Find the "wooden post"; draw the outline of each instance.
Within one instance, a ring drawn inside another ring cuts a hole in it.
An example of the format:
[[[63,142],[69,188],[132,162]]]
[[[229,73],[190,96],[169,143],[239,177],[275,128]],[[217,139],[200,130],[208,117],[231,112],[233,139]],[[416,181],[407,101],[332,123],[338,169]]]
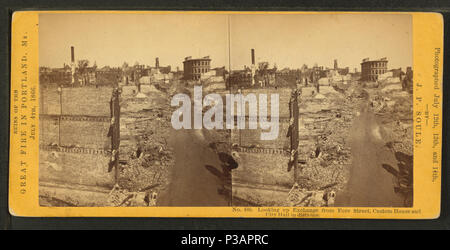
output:
[[[61,120],[63,115],[63,111],[62,107],[63,103],[62,98],[62,86],[61,86],[57,89],[59,93],[60,109],[60,114],[58,118],[58,146],[61,147]]]
[[[120,135],[120,111],[119,98],[120,94],[118,89],[116,87],[113,91],[111,100],[110,104],[111,114],[111,118],[112,122],[110,126],[111,136],[111,146],[112,158],[110,164],[109,170],[113,170],[110,168],[115,168],[115,181],[117,185],[119,174],[119,167],[118,169],[119,161],[119,157]]]
[[[297,174],[298,156],[299,134],[299,126],[298,121],[299,117],[298,96],[298,90],[294,89],[291,94],[291,98],[289,103],[290,115],[290,122],[289,126],[288,135],[290,138],[290,159],[288,167],[289,172],[293,167],[294,171],[294,182],[297,182]]]

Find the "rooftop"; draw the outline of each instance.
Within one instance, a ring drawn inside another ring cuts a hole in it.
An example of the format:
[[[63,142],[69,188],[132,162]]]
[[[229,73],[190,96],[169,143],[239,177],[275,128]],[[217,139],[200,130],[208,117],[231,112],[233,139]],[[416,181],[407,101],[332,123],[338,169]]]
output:
[[[206,56],[201,58],[192,58],[190,55],[189,57],[185,57],[185,61],[183,62],[190,61],[197,61],[201,60],[199,61],[208,60],[212,60],[208,57],[210,56]]]
[[[361,65],[362,63],[375,62],[383,62],[381,61],[386,62],[388,61],[386,57],[384,57],[379,59],[373,60],[368,59],[370,58],[365,58],[363,59]]]

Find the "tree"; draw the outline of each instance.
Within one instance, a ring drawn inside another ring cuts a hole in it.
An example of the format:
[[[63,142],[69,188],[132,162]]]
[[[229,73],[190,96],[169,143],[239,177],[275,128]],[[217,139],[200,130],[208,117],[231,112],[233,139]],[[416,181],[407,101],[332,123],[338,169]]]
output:
[[[82,59],[83,60],[78,60],[78,73],[81,79],[82,86],[83,84],[84,86],[87,82],[87,78],[89,62],[88,60]]]
[[[129,67],[128,63],[126,62],[125,61],[122,65],[122,70],[124,71],[128,69]]]
[[[267,62],[260,62],[258,65],[258,75],[263,79],[263,83],[265,87],[268,83],[268,73],[269,63]],[[261,87],[263,87],[262,85]]]

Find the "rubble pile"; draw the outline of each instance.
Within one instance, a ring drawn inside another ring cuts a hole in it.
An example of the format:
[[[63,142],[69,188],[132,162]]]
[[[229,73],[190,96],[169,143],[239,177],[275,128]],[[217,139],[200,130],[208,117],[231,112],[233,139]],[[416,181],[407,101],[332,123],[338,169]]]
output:
[[[157,192],[153,191],[131,192],[119,187],[120,186],[116,184],[109,194],[107,202],[108,202],[110,206],[120,207],[135,206],[156,206]]]
[[[134,96],[125,96],[122,101],[121,106],[121,140],[119,162],[120,160],[120,169],[116,187],[111,192],[109,196],[109,203],[113,206],[148,206],[155,205],[157,194],[166,188],[169,182],[169,175],[174,162],[172,150],[168,145],[166,138],[169,138],[171,128],[170,119],[171,112],[167,111],[171,109],[163,92],[158,91],[153,93],[148,93],[146,98],[141,98],[138,94]]]
[[[336,196],[336,192],[331,190],[332,191],[318,190],[314,191],[310,191],[304,188],[301,188],[298,184],[294,184],[294,185],[288,194],[287,205],[289,206],[312,207],[324,207],[333,206],[335,201]]]
[[[129,159],[127,163],[122,166],[118,183],[121,187],[131,191],[137,191],[145,188],[146,186],[166,183],[170,169],[173,164],[173,158],[170,150],[167,149],[164,145],[150,139],[146,140],[144,138],[144,145],[138,147],[138,148]]]
[[[311,192],[319,190],[329,192],[343,189],[348,179],[348,167],[351,163],[352,159],[349,146],[347,144],[347,139],[355,111],[353,98],[347,98],[343,93],[336,91],[329,91],[326,93],[315,93],[301,97],[300,110],[300,144],[299,148],[300,156],[300,169],[297,181],[300,189],[304,189],[305,192]],[[356,98],[362,95],[358,94]]]
[[[320,196],[326,197],[327,193],[339,191],[345,189],[349,176],[350,165],[352,164],[352,155],[347,141],[350,136],[352,123],[356,115],[359,115],[361,107],[367,107],[377,116],[381,126],[382,136],[387,146],[395,155],[402,154],[412,158],[413,148],[413,133],[412,94],[403,90],[400,82],[390,79],[376,83],[376,86],[367,86],[355,81],[344,87],[334,86],[339,94],[315,93],[311,91],[301,98],[300,109],[300,144],[299,149],[300,155],[299,162],[300,170],[296,182],[298,186],[290,194],[288,201],[291,204],[295,203],[299,206],[309,206],[320,201],[323,206],[327,205]]]
[[[402,90],[400,83],[397,83],[394,88],[389,86],[394,86],[393,84],[388,85],[377,90],[371,91],[369,102],[374,112],[380,119],[383,129],[387,146],[394,152],[401,152],[409,155],[413,155],[413,103],[412,94]]]

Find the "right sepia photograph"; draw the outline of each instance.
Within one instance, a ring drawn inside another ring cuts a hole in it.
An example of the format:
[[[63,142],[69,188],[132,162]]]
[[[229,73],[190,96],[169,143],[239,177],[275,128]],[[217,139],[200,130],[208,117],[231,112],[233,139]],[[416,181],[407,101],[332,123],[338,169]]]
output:
[[[47,207],[139,207],[156,206],[169,207],[413,207],[413,57],[412,15],[408,14],[369,13],[359,14],[302,14],[194,13],[40,13],[39,18],[39,205]]]
[[[233,130],[231,142],[238,155],[239,166],[233,171],[233,201],[240,205],[248,204],[254,206],[295,206],[380,207],[407,207],[413,205],[413,83],[412,19],[410,15],[389,14],[375,15],[332,15],[237,15],[230,18],[231,62],[230,89],[250,93],[279,93],[279,136],[274,140],[260,140],[258,130]]]

